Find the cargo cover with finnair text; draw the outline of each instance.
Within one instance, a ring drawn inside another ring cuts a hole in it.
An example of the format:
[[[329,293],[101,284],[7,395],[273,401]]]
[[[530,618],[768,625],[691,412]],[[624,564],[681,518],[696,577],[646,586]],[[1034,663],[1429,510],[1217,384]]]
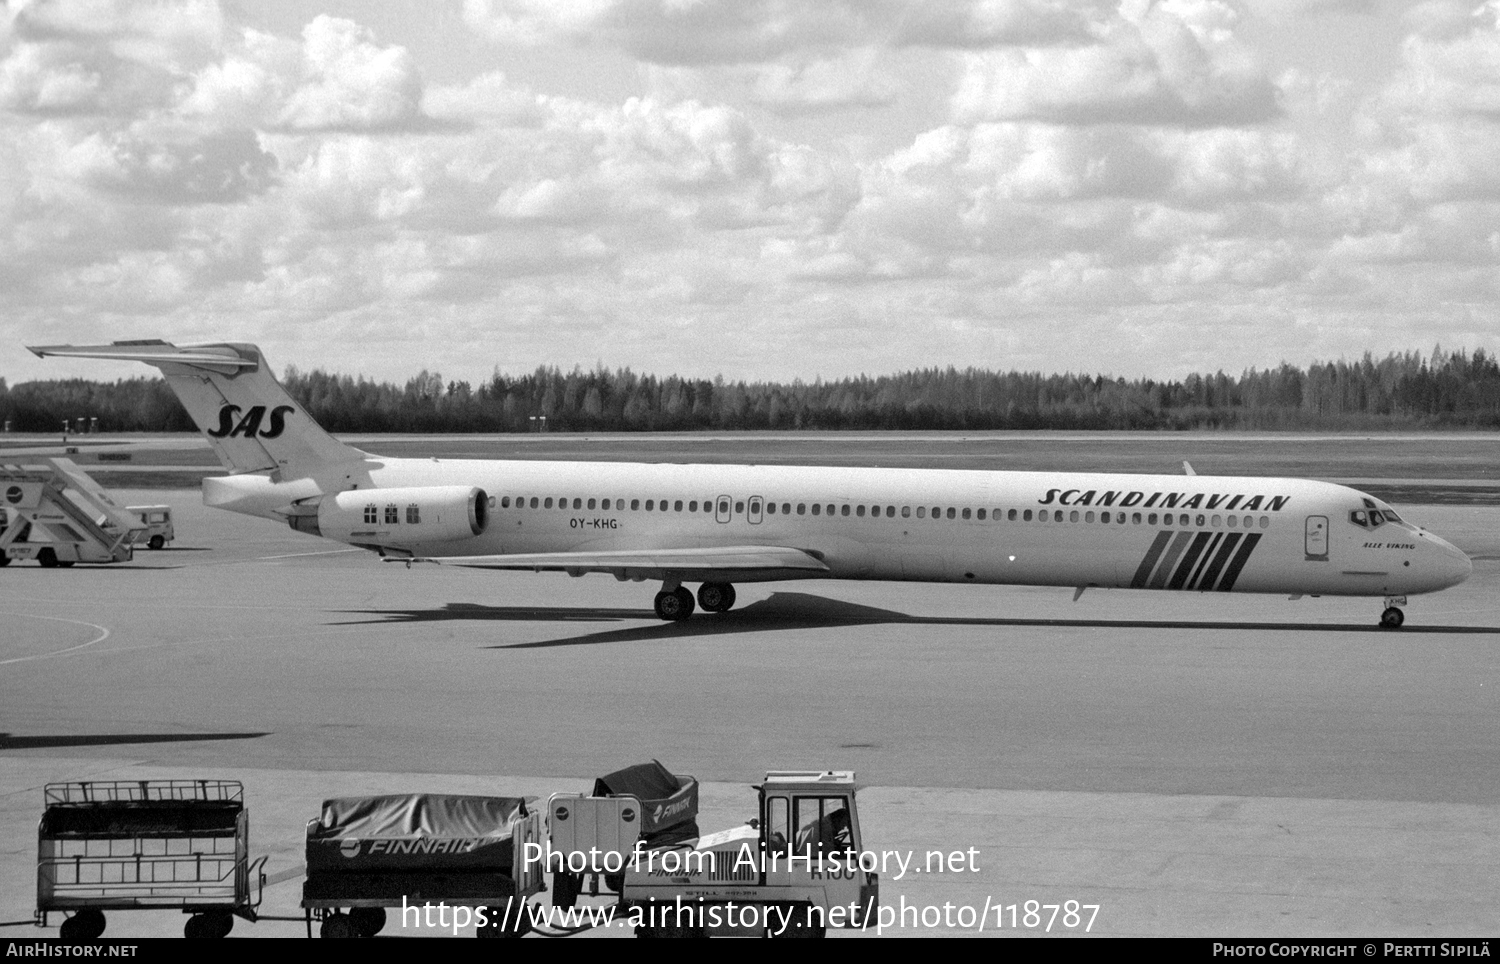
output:
[[[306,862],[308,873],[366,873],[376,871],[484,871],[510,873],[513,863],[512,826],[531,812],[536,798],[417,794],[328,799],[323,804],[321,816],[307,824]]]
[[[613,772],[597,779],[593,791],[595,797],[633,795],[642,802],[641,836],[645,846],[656,847],[675,845],[698,837],[699,831],[696,821],[699,806],[697,781],[694,777],[675,775],[656,759],[647,764],[639,764]]]

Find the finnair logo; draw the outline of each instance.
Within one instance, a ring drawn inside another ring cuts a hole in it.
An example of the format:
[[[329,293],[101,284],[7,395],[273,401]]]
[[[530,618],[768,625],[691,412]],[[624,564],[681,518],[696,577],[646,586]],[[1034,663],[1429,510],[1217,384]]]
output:
[[[658,822],[666,818],[683,812],[687,810],[691,801],[685,799],[669,805],[665,804],[659,804],[652,813],[652,818],[653,822]]]
[[[239,405],[226,404],[219,411],[219,424],[217,428],[206,433],[212,438],[221,438],[243,436],[247,438],[276,438],[283,433],[285,426],[285,416],[295,411],[292,406],[284,405],[273,408],[270,412],[269,427],[263,430],[260,425],[266,416],[266,407],[258,405],[252,407],[241,416],[242,409]]]

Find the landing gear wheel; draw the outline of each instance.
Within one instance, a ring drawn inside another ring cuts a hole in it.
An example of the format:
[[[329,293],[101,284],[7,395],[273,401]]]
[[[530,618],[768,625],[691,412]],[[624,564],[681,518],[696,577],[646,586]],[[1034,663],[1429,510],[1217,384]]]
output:
[[[40,566],[46,568],[53,568],[58,567],[59,563],[54,550],[49,547],[39,550],[36,558]]]
[[[234,919],[232,914],[226,911],[211,911],[203,913],[195,914],[189,918],[184,927],[184,936],[190,939],[218,939],[226,937],[232,931]]]
[[[387,913],[384,907],[356,907],[349,910],[349,919],[361,937],[372,937],[380,932],[387,922]]]
[[[1385,609],[1380,618],[1380,624],[1381,628],[1392,629],[1400,628],[1404,622],[1404,613],[1399,607],[1392,606]]]
[[[159,550],[163,548],[165,544],[165,538],[159,534],[151,536],[148,542],[148,547],[152,550]]]
[[[358,938],[359,933],[350,916],[343,913],[333,913],[324,918],[319,931],[320,938],[330,939]]]
[[[659,592],[655,598],[655,612],[658,617],[667,621],[682,621],[690,617],[694,609],[694,602],[692,594],[686,589],[680,587],[671,592]]]
[[[705,582],[700,587],[697,594],[697,601],[705,612],[726,612],[734,605],[736,597],[734,587],[728,583]]]
[[[94,909],[85,909],[79,911],[64,921],[60,927],[59,936],[63,941],[71,943],[83,943],[95,940],[103,934],[106,926],[106,918],[102,911]]]

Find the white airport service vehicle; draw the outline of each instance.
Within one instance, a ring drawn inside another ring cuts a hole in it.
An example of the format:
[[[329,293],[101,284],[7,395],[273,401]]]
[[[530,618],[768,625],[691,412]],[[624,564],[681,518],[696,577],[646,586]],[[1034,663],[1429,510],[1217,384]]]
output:
[[[107,492],[68,458],[48,458],[40,464],[0,464],[0,511],[6,517],[0,531],[0,566],[14,560],[34,560],[44,567],[69,567],[78,562],[107,564],[132,559],[131,545],[145,529],[140,517],[116,504]]]
[[[148,505],[144,506],[128,506],[127,511],[139,516],[144,528],[134,538],[134,542],[138,544],[144,542],[151,550],[159,550],[175,539],[171,507],[167,505]]]
[[[285,521],[294,529],[371,550],[389,559],[500,569],[610,574],[619,580],[659,581],[654,610],[663,620],[687,619],[696,604],[718,613],[733,607],[736,583],[819,578],[1148,590],[1358,596],[1384,599],[1381,626],[1400,627],[1407,596],[1456,586],[1473,571],[1468,556],[1366,493],[1338,484],[1293,478],[868,468],[565,462],[376,457],[341,443],[320,428],[278,385],[258,348],[245,344],[172,345],[161,340],[93,346],[33,346],[36,355],[144,362],[158,367],[232,475],[204,480],[205,505]]]
[[[587,877],[596,895],[600,875],[618,896],[617,920],[635,921],[637,937],[733,936],[818,937],[829,927],[861,928],[873,921],[878,905],[878,874],[866,857],[858,818],[855,777],[852,771],[770,771],[758,788],[758,816],[740,827],[703,835],[671,840],[671,820],[656,833],[643,832],[654,808],[672,806],[671,797],[653,801],[630,794],[555,793],[548,801],[548,851],[534,850],[531,858],[553,865],[553,906],[572,907]],[[696,783],[691,787],[696,811]]]

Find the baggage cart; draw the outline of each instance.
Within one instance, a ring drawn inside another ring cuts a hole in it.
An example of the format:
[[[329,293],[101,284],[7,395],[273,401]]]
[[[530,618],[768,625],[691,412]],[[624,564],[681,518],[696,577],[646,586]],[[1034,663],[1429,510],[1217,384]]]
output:
[[[462,919],[478,924],[478,937],[519,937],[531,928],[525,900],[543,889],[541,870],[525,860],[528,843],[534,851],[540,840],[542,818],[533,798],[422,794],[326,799],[321,816],[307,823],[306,872],[302,904],[309,938],[316,920],[321,938],[371,937],[386,925],[388,907],[404,917],[416,912],[419,927],[438,927],[424,911],[433,906],[443,927],[449,927],[456,908],[468,908]]]
[[[36,923],[46,927],[49,913],[67,913],[59,935],[66,941],[86,942],[101,936],[106,926],[105,910],[176,909],[190,915],[184,930],[187,937],[226,937],[236,917],[255,922],[265,884],[264,857],[251,861],[242,785],[237,781],[201,779],[47,783],[44,789],[45,809],[38,830],[37,895]]]

